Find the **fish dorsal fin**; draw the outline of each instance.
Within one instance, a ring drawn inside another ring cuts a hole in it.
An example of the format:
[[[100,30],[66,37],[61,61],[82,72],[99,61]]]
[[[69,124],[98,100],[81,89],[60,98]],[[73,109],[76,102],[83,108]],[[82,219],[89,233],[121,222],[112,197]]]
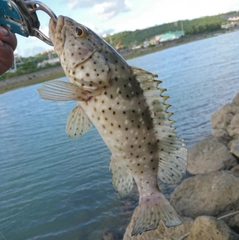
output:
[[[39,89],[38,90],[40,97],[46,100],[65,101],[70,100],[87,101],[91,96],[89,92],[72,83],[68,82],[65,82],[57,80],[53,80],[45,83],[41,86],[43,87]]]
[[[112,183],[115,189],[119,194],[121,197],[125,196],[132,190],[133,186],[133,179],[129,169],[127,167],[124,162],[125,161],[119,161],[116,156],[111,156],[110,163],[110,169],[112,172]]]
[[[139,82],[141,87],[144,91],[144,95],[152,117],[154,125],[155,136],[158,143],[159,152],[158,173],[158,177],[163,181],[167,183],[175,183],[179,181],[182,177],[182,173],[186,173],[187,157],[187,151],[184,142],[176,135],[175,130],[173,126],[174,121],[169,118],[174,114],[167,111],[170,106],[164,102],[170,97],[161,95],[167,89],[157,88],[161,81],[155,80],[156,75],[138,68],[132,67],[133,73]]]
[[[79,103],[75,106],[75,107],[71,112],[68,117],[66,127],[66,132],[69,137],[74,138],[79,137],[86,133],[88,131],[89,131],[92,126],[92,124],[89,118],[86,114],[84,110],[82,108]]]

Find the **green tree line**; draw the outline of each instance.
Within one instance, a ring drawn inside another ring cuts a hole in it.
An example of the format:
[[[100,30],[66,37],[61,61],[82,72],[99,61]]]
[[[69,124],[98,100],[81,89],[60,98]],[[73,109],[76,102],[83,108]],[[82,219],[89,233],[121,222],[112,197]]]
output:
[[[187,35],[190,35],[207,32],[210,32],[221,29],[221,24],[227,21],[222,17],[236,12],[231,12],[229,13],[221,14],[213,16],[208,16],[195,19],[191,20],[186,20],[178,21],[176,25],[175,22],[159,25],[145,29],[132,31],[126,31],[109,36],[103,38],[113,46],[115,46],[118,42],[122,41],[121,47],[125,47],[134,45],[138,45],[142,43],[147,39],[149,39],[157,35],[160,35],[169,32],[177,31],[182,29],[182,25],[184,30]]]

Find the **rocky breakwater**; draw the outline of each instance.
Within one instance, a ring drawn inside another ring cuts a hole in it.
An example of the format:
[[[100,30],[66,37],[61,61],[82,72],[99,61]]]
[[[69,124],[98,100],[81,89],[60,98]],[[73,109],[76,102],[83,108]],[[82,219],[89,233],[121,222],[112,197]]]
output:
[[[171,196],[170,201],[182,218],[183,224],[177,227],[167,228],[161,223],[156,230],[147,232],[137,236],[131,237],[130,234],[133,227],[129,225],[124,235],[124,240],[147,240],[151,239],[174,240],[239,240],[239,92],[231,103],[224,106],[212,115],[211,119],[212,129],[211,136],[194,145],[188,152],[188,171],[192,176],[184,180],[175,189]]]

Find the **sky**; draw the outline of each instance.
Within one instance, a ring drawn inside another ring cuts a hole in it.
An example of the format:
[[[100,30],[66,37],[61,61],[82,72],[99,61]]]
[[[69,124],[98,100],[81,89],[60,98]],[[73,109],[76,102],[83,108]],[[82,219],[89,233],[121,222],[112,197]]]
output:
[[[105,34],[112,34],[128,30],[133,31],[137,29],[141,29],[170,22],[174,22],[180,20],[191,19],[223,13],[231,11],[239,11],[239,0],[56,0],[42,0],[41,2],[48,6],[57,16],[62,15],[70,17],[78,22],[87,26],[101,36]],[[17,34],[18,42],[16,53],[23,57],[33,56],[45,50],[51,49],[53,48],[35,37],[30,37],[26,38]],[[49,16],[42,11],[36,11],[41,25],[40,30],[48,36],[48,30]]]

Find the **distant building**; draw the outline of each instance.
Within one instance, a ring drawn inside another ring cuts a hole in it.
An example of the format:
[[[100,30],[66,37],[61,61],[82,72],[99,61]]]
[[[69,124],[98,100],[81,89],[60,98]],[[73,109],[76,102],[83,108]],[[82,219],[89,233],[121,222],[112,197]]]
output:
[[[179,39],[180,37],[185,35],[184,32],[185,31],[175,31],[177,32],[172,32],[166,33],[162,35],[161,34],[160,41],[161,42],[163,42],[172,40]]]
[[[234,21],[233,22],[225,23],[227,24],[222,24],[221,27],[223,29],[231,29],[232,28],[239,27],[239,20],[238,22]]]
[[[59,62],[59,58],[54,58],[52,59],[46,60],[42,62],[37,64],[37,68],[41,68],[46,66],[48,64],[53,65],[58,62]]]
[[[155,45],[159,43],[160,43],[160,39],[162,35],[158,35],[154,36],[154,37],[150,39],[150,44]]]
[[[239,21],[239,16],[236,16],[228,18],[229,21]]]

